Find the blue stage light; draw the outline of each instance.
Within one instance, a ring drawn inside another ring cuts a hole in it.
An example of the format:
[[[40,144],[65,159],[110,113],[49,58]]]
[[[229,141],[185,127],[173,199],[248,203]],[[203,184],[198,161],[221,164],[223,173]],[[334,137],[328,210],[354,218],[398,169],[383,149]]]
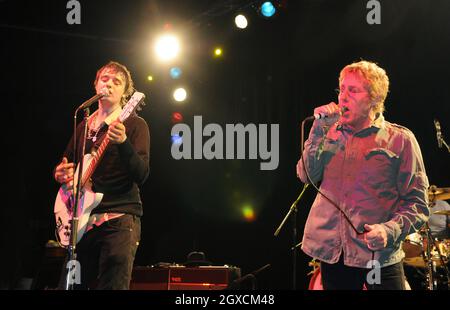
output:
[[[266,2],[264,2],[261,6],[261,14],[266,17],[271,17],[275,14],[276,10],[272,2],[268,1]]]
[[[182,137],[176,134],[175,134],[171,136],[171,140],[173,144],[182,144]]]
[[[170,75],[173,79],[177,79],[181,76],[182,72],[182,70],[178,67],[174,67],[170,69]]]

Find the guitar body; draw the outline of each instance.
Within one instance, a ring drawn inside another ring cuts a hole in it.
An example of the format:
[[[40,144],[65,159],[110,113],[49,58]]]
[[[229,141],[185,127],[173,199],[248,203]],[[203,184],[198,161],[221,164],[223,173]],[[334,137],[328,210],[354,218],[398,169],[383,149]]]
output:
[[[56,223],[56,231],[60,244],[65,247],[70,244],[71,226],[71,222],[73,218],[73,190],[68,189],[66,185],[62,185],[59,190],[55,201],[54,212]],[[100,203],[103,197],[103,193],[96,193],[92,191],[90,182],[87,182],[83,188],[81,189],[78,207],[78,214],[77,243],[80,241],[86,230],[90,214],[95,207]],[[88,154],[83,157],[83,173],[89,166],[92,159],[92,155]],[[74,176],[78,176],[79,165],[75,172]],[[74,184],[77,184],[77,179],[75,177]]]

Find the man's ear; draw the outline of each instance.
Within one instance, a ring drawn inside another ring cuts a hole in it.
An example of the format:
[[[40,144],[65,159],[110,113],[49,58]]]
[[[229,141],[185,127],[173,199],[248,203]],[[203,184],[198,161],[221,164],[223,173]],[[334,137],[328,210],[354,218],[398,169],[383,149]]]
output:
[[[372,110],[376,109],[378,105],[378,101],[375,99],[371,101],[370,106]]]

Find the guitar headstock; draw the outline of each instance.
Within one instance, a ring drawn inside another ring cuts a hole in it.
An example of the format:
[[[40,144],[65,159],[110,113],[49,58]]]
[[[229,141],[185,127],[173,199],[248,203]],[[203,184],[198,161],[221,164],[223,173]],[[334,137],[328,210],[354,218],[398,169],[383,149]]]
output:
[[[127,103],[123,108],[121,113],[119,117],[119,121],[121,122],[125,121],[135,110],[141,111],[141,106],[143,106],[146,104],[144,102],[145,96],[143,93],[139,92],[134,92],[134,93]]]

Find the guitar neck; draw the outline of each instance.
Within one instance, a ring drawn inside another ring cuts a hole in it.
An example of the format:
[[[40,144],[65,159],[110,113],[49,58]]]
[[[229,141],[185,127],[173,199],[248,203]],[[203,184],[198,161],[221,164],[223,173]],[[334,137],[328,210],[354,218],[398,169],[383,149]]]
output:
[[[82,176],[82,181],[81,186],[84,187],[85,185],[89,180],[97,167],[101,159],[104,154],[104,152],[109,144],[110,140],[106,134],[102,142],[96,151],[93,155],[92,159],[90,162],[89,166],[85,171]]]
[[[104,138],[97,151],[93,155],[88,167],[82,175],[81,182],[82,187],[84,187],[91,177],[99,163],[110,141],[106,134]],[[139,106],[141,103],[144,104],[143,101],[146,96],[142,93],[138,92],[134,92],[134,93],[130,99],[124,107],[120,115],[117,120],[120,122],[124,122]]]

